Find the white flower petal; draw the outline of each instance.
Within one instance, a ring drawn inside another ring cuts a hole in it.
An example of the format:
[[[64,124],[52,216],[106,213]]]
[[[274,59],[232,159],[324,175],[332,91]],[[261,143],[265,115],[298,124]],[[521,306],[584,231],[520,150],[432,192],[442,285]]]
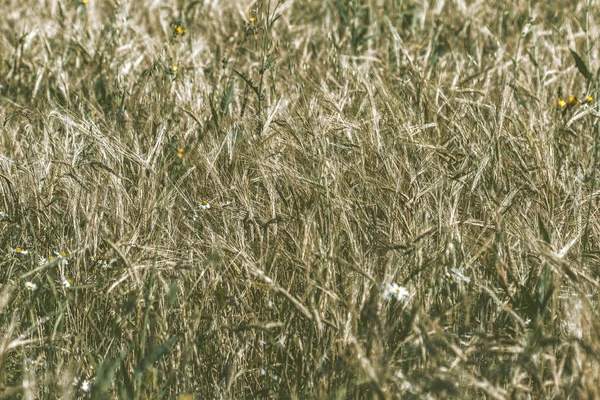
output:
[[[392,299],[395,299],[405,304],[409,301],[411,297],[411,293],[406,288],[394,283],[383,286],[383,292],[382,296],[384,300],[389,301]]]

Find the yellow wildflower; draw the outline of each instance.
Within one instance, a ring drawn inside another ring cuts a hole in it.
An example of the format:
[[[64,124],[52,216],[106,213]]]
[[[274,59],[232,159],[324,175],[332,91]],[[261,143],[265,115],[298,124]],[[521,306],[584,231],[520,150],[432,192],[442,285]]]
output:
[[[577,97],[573,96],[569,96],[569,105],[573,106],[579,104],[579,99]]]
[[[251,17],[247,23],[246,23],[244,28],[246,36],[252,36],[256,34],[257,32],[256,23],[256,19],[255,17]]]
[[[178,23],[175,23],[172,25],[174,33],[177,37],[177,35],[181,36],[185,35],[188,31],[188,30]]]
[[[562,108],[566,106],[567,104],[564,99],[560,99],[557,101],[557,105]]]

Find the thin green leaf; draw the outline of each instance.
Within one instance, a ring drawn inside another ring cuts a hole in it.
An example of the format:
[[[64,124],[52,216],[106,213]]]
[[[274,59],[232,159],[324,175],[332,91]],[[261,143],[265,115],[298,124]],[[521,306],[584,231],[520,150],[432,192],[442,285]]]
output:
[[[547,308],[548,302],[551,296],[553,291],[552,274],[552,269],[551,264],[545,263],[541,274],[538,279],[538,297],[539,311],[540,315],[544,315]]]
[[[545,225],[542,218],[538,215],[538,224],[540,232],[541,235],[545,242],[549,244],[551,243],[551,238],[550,234]]]
[[[92,384],[91,393],[93,399],[98,398],[104,398],[104,396],[109,390],[115,373],[124,360],[126,355],[135,347],[135,343],[131,342],[129,346],[121,351],[119,355],[116,359],[105,359],[97,369],[96,376]]]
[[[249,86],[258,97],[260,97],[259,89],[253,83],[253,82],[246,77],[245,74],[241,73],[234,69],[233,71]]]
[[[268,70],[273,62],[274,61],[278,58],[276,57],[272,57],[274,58],[268,58],[265,64],[260,70],[259,72],[261,75]]]
[[[231,103],[233,95],[234,89],[234,82],[232,78],[229,83],[226,91],[221,101],[220,106],[220,110],[221,114],[224,114]]]
[[[592,79],[592,75],[583,59],[573,50],[571,48],[570,51],[575,61],[576,66],[580,73],[589,81]]]
[[[173,335],[165,342],[156,348],[137,365],[135,369],[135,374],[138,375],[142,374],[145,370],[164,355],[168,353],[172,345],[174,344],[178,337],[177,335]]]

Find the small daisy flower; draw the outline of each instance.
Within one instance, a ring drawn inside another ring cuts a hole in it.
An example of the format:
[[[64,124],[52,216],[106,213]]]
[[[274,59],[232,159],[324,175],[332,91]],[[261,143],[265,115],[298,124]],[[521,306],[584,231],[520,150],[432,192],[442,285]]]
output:
[[[24,255],[28,254],[28,251],[23,248],[20,247],[12,248],[9,247],[9,255],[18,255],[22,254]]]
[[[87,393],[90,391],[91,387],[91,383],[89,380],[85,379],[82,383],[81,386],[81,390],[86,393]]]
[[[202,210],[206,210],[211,208],[211,206],[206,200],[202,200],[199,206]]]
[[[63,251],[59,252],[55,251],[54,253],[62,266],[64,266],[68,265],[67,253]],[[53,257],[50,259],[54,259]]]
[[[72,283],[72,280],[68,279],[64,277],[63,277],[61,281],[61,284],[65,289],[71,287]]]
[[[24,283],[26,284],[25,285],[26,289],[33,292],[34,291],[37,289],[37,285],[35,283],[28,281]]]
[[[91,383],[89,380],[85,379],[80,383],[80,379],[76,377],[75,377],[73,381],[73,386],[79,386],[80,390],[85,393],[87,393],[90,391],[91,387]]]
[[[8,219],[8,214],[6,212],[0,211],[0,219]]]
[[[411,296],[410,292],[405,288],[395,283],[391,283],[393,284],[389,284],[383,288],[383,296],[384,300],[388,301],[392,299],[395,299],[405,304],[407,303]]]
[[[40,266],[45,264],[49,261],[43,256],[40,256],[39,259],[39,264]]]

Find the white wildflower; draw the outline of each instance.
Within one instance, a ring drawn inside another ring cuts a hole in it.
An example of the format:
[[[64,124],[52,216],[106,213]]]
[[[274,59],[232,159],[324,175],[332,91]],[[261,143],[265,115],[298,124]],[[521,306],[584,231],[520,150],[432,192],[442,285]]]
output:
[[[200,209],[205,210],[207,210],[211,208],[211,206],[206,200],[202,200],[199,205]]]
[[[22,254],[24,255],[28,254],[28,251],[23,248],[20,247],[12,248],[9,247],[9,255],[18,255]]]
[[[383,295],[384,300],[388,301],[394,298],[399,301],[405,304],[409,301],[411,297],[411,293],[404,287],[400,286],[396,283],[392,283],[387,285],[383,288]]]
[[[56,251],[53,253],[55,254],[58,261],[63,267],[67,265],[68,265],[67,253],[63,251],[60,252]]]
[[[65,289],[71,287],[72,282],[71,280],[64,277],[63,277],[61,281],[61,284]]]
[[[75,377],[73,381],[73,386],[79,386],[80,390],[85,393],[89,393],[89,392],[91,388],[91,383],[89,380],[85,379],[80,383],[80,379],[76,377]]]
[[[35,283],[28,281],[24,283],[26,284],[25,285],[26,289],[33,292],[34,291],[37,289],[37,285]]]

